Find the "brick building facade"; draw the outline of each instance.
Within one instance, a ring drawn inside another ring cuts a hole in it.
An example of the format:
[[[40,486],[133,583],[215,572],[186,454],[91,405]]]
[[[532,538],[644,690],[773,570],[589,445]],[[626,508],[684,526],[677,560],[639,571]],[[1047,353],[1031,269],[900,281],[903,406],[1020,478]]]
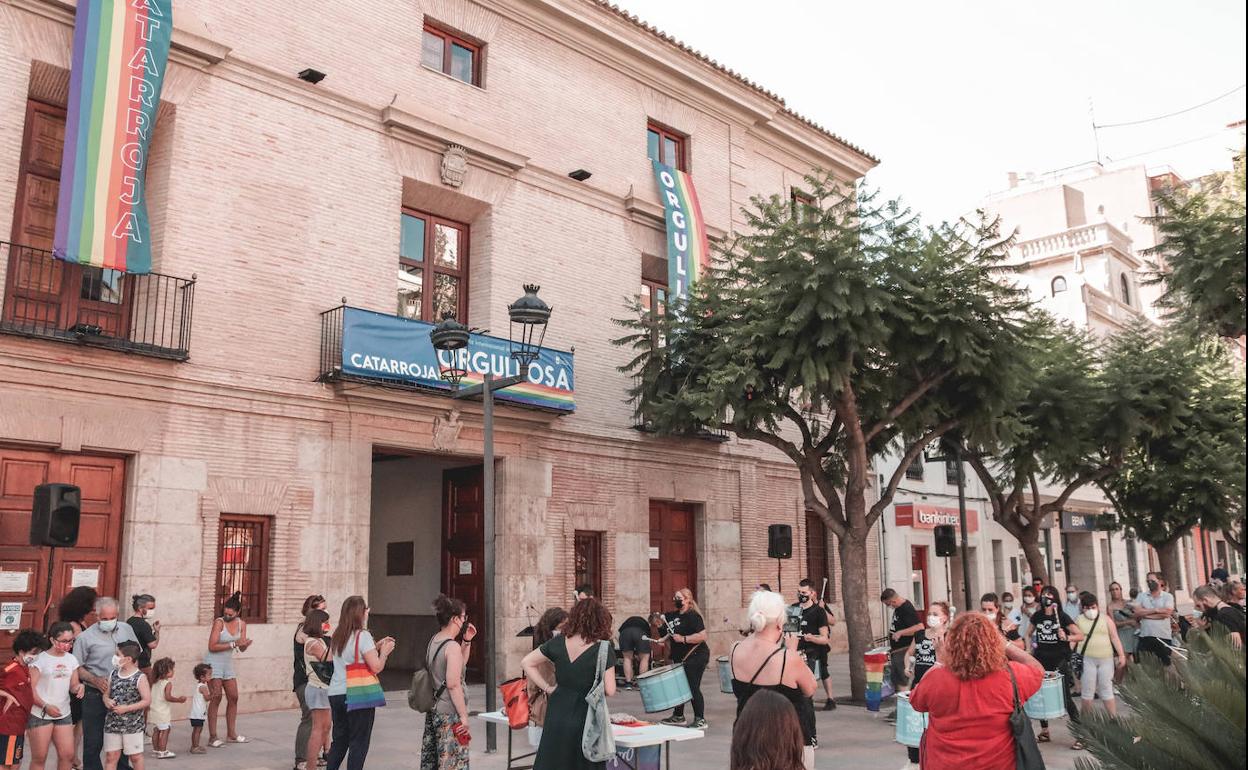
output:
[[[42,625],[49,552],[25,544],[31,489],[43,481],[69,481],[84,489],[83,532],[77,546],[52,555],[53,596],[80,582],[112,594],[155,593],[166,633],[160,651],[186,664],[200,658],[223,592],[243,588],[254,646],[237,661],[247,711],[289,704],[290,635],[305,595],[323,592],[334,609],[347,594],[369,595],[374,629],[399,638],[394,666],[411,665],[431,630],[429,603],[438,591],[480,579],[479,555],[454,530],[469,520],[482,449],[480,407],[431,392],[348,381],[323,363],[334,308],[344,305],[420,319],[451,307],[470,325],[506,337],[506,307],[532,282],[554,309],[545,345],[575,354],[575,411],[568,415],[501,404],[496,412],[499,670],[514,674],[529,640],[515,637],[546,606],[564,604],[578,579],[594,580],[619,621],[671,598],[651,585],[679,579],[663,550],[686,548],[686,571],[720,653],[743,624],[741,610],[755,584],[777,580],[777,562],[766,558],[767,524],[794,525],[794,558],[781,564],[786,591],[807,571],[830,571],[834,601],[839,571],[833,543],[808,533],[796,475],[787,460],[758,446],[720,437],[663,438],[635,430],[615,324],[640,291],[661,299],[662,283],[645,266],[666,258],[663,213],[648,154],[667,153],[693,175],[713,242],[743,224],[739,211],[752,194],[790,196],[813,166],[856,180],[876,160],[788,110],[780,98],[595,0],[331,3],[310,14],[297,2],[266,2],[242,12],[224,3],[178,0],[170,63],[147,171],[156,277],[117,276],[54,263],[47,257],[67,95],[73,4],[64,0],[3,0],[0,4],[0,219],[14,223],[0,254],[0,475],[0,572],[12,576],[2,599],[23,602],[23,622]],[[307,67],[328,74],[317,86],[295,77]],[[880,564],[867,565],[876,591]]]

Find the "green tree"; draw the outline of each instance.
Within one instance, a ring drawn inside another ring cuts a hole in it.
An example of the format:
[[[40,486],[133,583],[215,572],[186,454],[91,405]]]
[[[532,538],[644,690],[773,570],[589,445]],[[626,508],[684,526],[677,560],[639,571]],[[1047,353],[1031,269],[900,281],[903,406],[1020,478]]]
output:
[[[1141,437],[1173,431],[1189,397],[1184,380],[1174,380],[1169,369],[1152,367],[1153,360],[1138,357],[1156,338],[1152,325],[1141,320],[1104,343],[1070,326],[1040,315],[1026,351],[1028,374],[1014,399],[986,437],[972,437],[976,451],[967,459],[988,494],[994,518],[1019,541],[1033,575],[1051,579],[1039,544],[1041,528],[1061,512],[1074,493],[1088,486],[1104,483],[1117,473]],[[1046,500],[1040,493],[1042,484],[1052,484],[1057,491]]]
[[[1076,770],[1225,770],[1245,767],[1245,658],[1243,650],[1233,648],[1223,632],[1189,632],[1187,657],[1175,659],[1177,676],[1167,676],[1151,656],[1139,665],[1132,665],[1121,688],[1121,697],[1131,709],[1123,719],[1113,720],[1100,710],[1071,725],[1072,732],[1085,743],[1095,762],[1081,757],[1076,760]]]
[[[1244,379],[1234,370],[1222,344],[1199,340],[1177,330],[1155,330],[1139,327],[1132,333],[1137,345],[1133,356],[1121,358],[1116,365],[1138,371],[1141,381],[1151,379],[1155,387],[1165,387],[1168,394],[1153,403],[1166,403],[1167,422],[1154,424],[1125,455],[1121,470],[1100,483],[1115,507],[1123,524],[1157,550],[1161,571],[1173,581],[1179,573],[1179,540],[1196,525],[1215,530],[1228,527],[1242,517],[1245,485],[1245,462]],[[1132,415],[1144,421],[1146,415]]]
[[[660,313],[619,321],[631,332],[616,343],[634,347],[636,358],[624,369],[637,377],[634,396],[639,414],[661,433],[692,433],[710,424],[781,451],[797,468],[806,507],[824,520],[837,539],[850,652],[852,697],[860,700],[866,691],[862,656],[872,642],[866,537],[890,502],[907,468],[931,441],[958,427],[980,429],[1003,407],[1010,381],[1023,376],[1019,352],[1026,329],[1027,299],[1012,282],[998,280],[1007,249],[994,224],[925,226],[895,202],[877,205],[874,196],[842,191],[831,177],[811,176],[806,181],[816,203],[795,210],[777,197],[752,200],[744,232],[727,247],[714,270],[694,287],[688,299]],[[874,495],[874,460],[891,447],[899,447],[902,461]]]
[[[1150,282],[1163,284],[1164,290],[1159,303],[1170,315],[1191,321],[1200,329],[1232,339],[1245,335],[1245,298],[1246,276],[1245,243],[1245,168],[1242,153],[1233,172],[1210,180],[1198,191],[1169,190],[1156,195],[1163,213],[1149,219],[1161,234],[1157,246],[1147,252],[1154,260]]]

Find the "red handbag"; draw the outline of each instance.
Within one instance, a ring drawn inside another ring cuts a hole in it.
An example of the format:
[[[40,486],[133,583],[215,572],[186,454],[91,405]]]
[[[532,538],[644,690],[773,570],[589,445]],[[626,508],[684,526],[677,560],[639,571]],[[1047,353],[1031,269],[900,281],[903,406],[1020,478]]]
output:
[[[516,730],[527,727],[530,719],[530,705],[527,690],[527,679],[523,677],[518,677],[506,681],[500,684],[499,688],[503,703],[503,711],[507,715],[510,728]]]

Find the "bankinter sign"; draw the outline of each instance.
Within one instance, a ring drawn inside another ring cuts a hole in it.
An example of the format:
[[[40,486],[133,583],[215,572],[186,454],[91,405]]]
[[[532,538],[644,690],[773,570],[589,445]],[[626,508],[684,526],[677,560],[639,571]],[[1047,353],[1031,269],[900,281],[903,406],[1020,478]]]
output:
[[[957,527],[960,522],[960,516],[959,509],[946,507],[909,503],[900,503],[895,506],[896,525],[912,527],[922,529],[932,529],[940,525],[951,525]],[[967,509],[967,528],[968,534],[978,530],[978,513],[972,509]]]

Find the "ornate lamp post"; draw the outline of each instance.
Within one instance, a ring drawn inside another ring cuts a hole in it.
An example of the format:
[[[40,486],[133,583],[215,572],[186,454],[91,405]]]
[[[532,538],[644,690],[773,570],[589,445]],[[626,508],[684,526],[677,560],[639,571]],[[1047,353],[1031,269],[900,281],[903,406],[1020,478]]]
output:
[[[458,386],[467,372],[458,352],[468,347],[469,335],[468,328],[448,315],[431,333],[431,340],[436,350],[450,352],[452,360],[449,367],[441,367],[441,377],[453,385],[453,398],[460,399],[482,396],[483,410],[483,502],[485,645],[486,711],[497,711],[497,643],[495,601],[495,480],[493,434],[493,392],[527,381],[528,366],[537,359],[552,309],[537,296],[540,286],[524,285],[525,295],[508,306],[510,321],[509,345],[511,357],[519,363],[520,372],[516,375],[497,379],[487,370],[482,384],[464,388]],[[486,733],[486,750],[493,753],[497,747],[496,725],[487,722]]]

